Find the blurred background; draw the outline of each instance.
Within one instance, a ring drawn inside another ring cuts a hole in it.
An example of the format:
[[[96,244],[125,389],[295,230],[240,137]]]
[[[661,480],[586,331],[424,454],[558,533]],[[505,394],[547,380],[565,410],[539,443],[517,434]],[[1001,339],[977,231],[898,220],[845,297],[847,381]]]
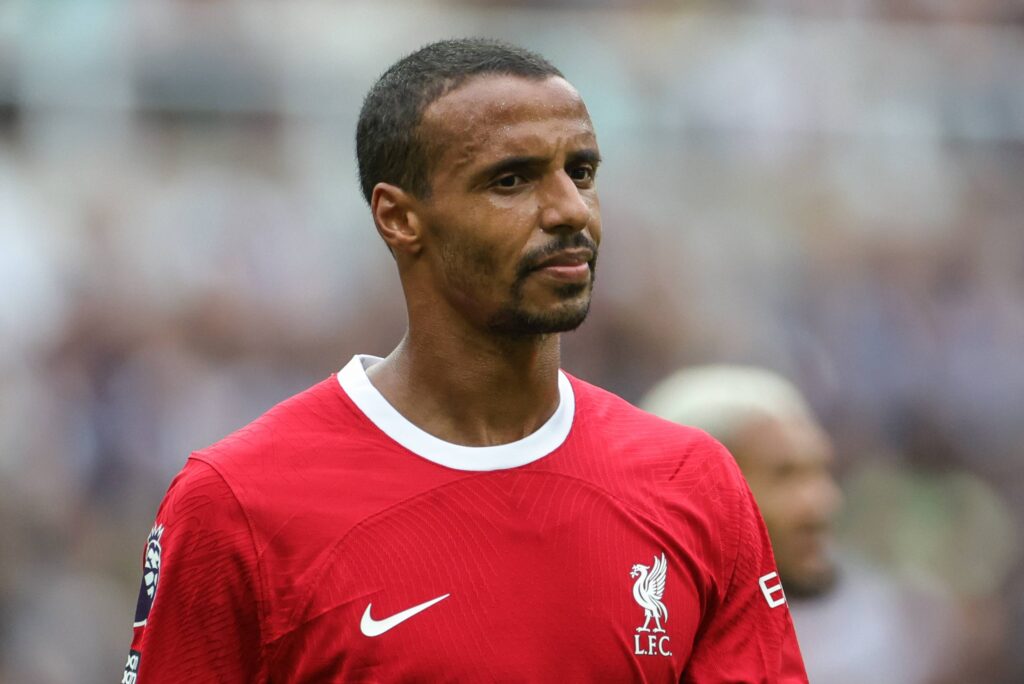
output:
[[[655,382],[682,365],[713,362],[752,363],[782,372],[803,390],[836,443],[845,504],[840,531],[844,550],[946,609],[955,643],[947,670],[931,682],[1024,682],[1024,578],[1020,550],[1024,487],[1024,4],[1019,0],[843,0],[467,2],[0,0],[0,683],[118,682],[128,649],[143,547],[161,496],[188,455],[342,366],[356,352],[387,354],[404,331],[404,311],[395,271],[358,191],[353,146],[355,121],[364,91],[393,60],[435,38],[480,34],[511,40],[547,55],[581,91],[594,118],[605,161],[599,179],[606,231],[594,306],[587,324],[563,340],[566,369],[635,401]],[[908,663],[927,656],[908,648]]]

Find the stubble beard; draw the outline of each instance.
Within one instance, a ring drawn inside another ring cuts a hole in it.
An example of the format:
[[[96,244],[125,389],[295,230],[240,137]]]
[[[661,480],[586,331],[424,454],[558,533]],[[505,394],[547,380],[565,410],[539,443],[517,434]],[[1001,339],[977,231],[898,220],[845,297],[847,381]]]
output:
[[[779,571],[780,577],[788,597],[795,599],[812,599],[826,595],[832,591],[841,578],[838,567],[833,563],[826,568],[809,575],[799,575],[795,573]]]
[[[575,330],[584,322],[589,311],[595,279],[598,245],[582,232],[571,236],[565,236],[525,256],[519,266],[506,303],[487,322],[487,327],[492,333],[517,338],[555,334]],[[565,283],[557,286],[552,290],[558,303],[542,311],[531,311],[525,304],[525,288],[528,279],[536,274],[536,269],[549,257],[569,248],[587,248],[593,253],[593,259],[588,263],[590,275],[585,283]]]
[[[519,267],[505,303],[484,322],[485,328],[494,335],[517,339],[550,335],[575,330],[584,322],[589,311],[593,287],[596,276],[596,261],[597,245],[587,237],[578,234],[568,240],[555,243],[526,257]],[[570,247],[588,247],[596,256],[589,264],[590,276],[586,282],[560,284],[552,290],[558,302],[544,310],[532,311],[526,306],[525,288],[528,280],[535,273],[536,267],[546,256]],[[446,263],[451,282],[458,284],[458,289],[470,291],[474,289],[476,279],[483,280],[499,269],[491,254],[486,248],[455,249],[451,242],[443,246],[442,257]]]
[[[487,320],[487,329],[494,334],[517,338],[555,334],[575,330],[584,322],[589,311],[594,280],[594,265],[591,263],[591,276],[586,283],[570,283],[558,286],[553,292],[561,302],[551,309],[540,311],[530,311],[524,305],[523,290],[528,273],[519,277],[513,285],[508,303]]]

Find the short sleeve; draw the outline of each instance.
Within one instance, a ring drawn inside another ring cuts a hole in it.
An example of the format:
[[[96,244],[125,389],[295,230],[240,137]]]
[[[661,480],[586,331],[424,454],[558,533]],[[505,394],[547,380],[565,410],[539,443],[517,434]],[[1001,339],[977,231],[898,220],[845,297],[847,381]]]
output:
[[[725,591],[710,608],[703,621],[682,681],[688,684],[720,684],[724,682],[779,684],[806,684],[807,680],[792,621],[777,573],[768,534],[751,492],[736,469],[736,475],[741,493],[735,513],[736,555],[730,571],[723,576]]]
[[[172,483],[160,507],[143,554],[143,573],[135,617],[132,645],[121,684],[149,684],[191,682],[258,682],[261,658],[259,607],[256,554],[245,515],[227,484],[211,466],[192,458]]]

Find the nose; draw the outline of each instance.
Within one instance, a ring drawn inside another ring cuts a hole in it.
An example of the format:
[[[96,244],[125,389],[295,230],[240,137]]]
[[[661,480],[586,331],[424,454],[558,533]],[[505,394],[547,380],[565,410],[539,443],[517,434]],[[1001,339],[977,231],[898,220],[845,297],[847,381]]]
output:
[[[579,187],[565,171],[561,170],[550,177],[541,194],[541,204],[540,226],[545,232],[580,232],[588,226],[592,218],[591,200],[584,196]]]
[[[823,472],[808,480],[803,492],[803,502],[807,513],[821,522],[830,522],[841,509],[844,499],[842,491],[835,480],[829,472]]]

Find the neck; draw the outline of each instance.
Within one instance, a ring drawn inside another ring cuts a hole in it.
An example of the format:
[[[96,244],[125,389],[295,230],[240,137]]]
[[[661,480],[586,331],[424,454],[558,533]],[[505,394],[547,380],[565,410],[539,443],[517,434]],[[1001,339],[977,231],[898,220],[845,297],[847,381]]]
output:
[[[418,326],[411,324],[406,336],[391,354],[367,372],[371,382],[402,415],[420,428],[445,441],[468,446],[488,446],[512,442],[527,436],[543,425],[556,410],[559,402],[558,381],[560,350],[558,335],[527,336],[520,338],[504,337],[464,328],[453,334],[452,327]]]

